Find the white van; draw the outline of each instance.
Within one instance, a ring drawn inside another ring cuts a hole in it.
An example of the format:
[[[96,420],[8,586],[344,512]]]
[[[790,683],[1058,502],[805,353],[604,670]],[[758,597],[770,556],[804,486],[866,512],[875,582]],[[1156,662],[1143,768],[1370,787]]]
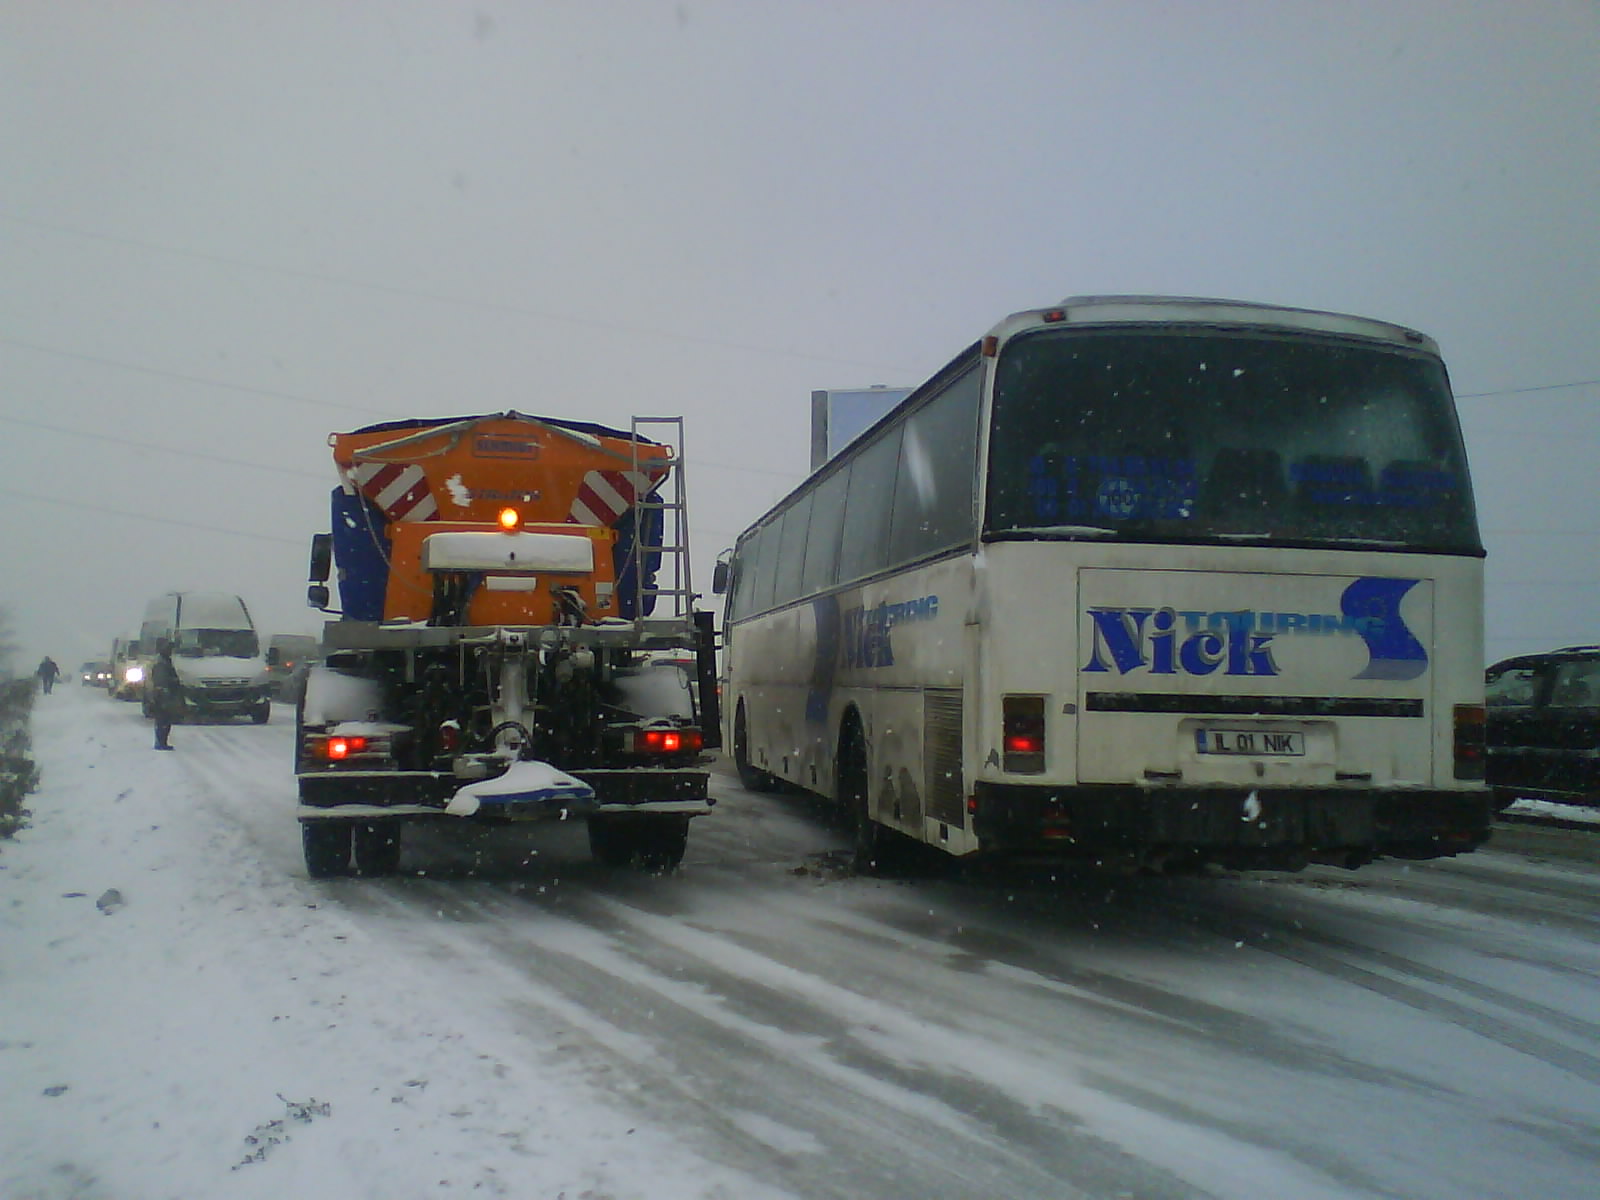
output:
[[[265,724],[270,718],[269,676],[257,633],[244,601],[236,595],[210,592],[169,592],[149,602],[140,632],[141,649],[153,656],[161,638],[173,644],[173,660],[182,688],[185,719],[198,720],[248,715],[256,724]],[[150,696],[148,690],[144,693],[145,712],[150,712]]]
[[[137,636],[114,638],[110,659],[112,677],[109,686],[110,694],[118,700],[135,700],[141,697],[148,672],[150,655],[142,652],[140,642]]]

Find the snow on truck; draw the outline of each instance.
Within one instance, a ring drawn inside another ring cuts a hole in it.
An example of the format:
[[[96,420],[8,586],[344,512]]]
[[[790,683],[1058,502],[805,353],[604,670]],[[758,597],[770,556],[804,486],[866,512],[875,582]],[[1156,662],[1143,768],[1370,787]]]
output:
[[[309,671],[297,714],[296,762],[304,856],[313,878],[343,873],[386,874],[398,866],[403,824],[422,818],[490,823],[586,819],[592,854],[602,863],[667,869],[682,860],[691,819],[711,811],[702,751],[718,744],[712,615],[693,608],[683,487],[681,417],[635,417],[629,431],[510,412],[461,418],[400,420],[329,437],[340,483],[332,494],[332,531],[313,538],[309,602],[328,611],[330,575],[336,570],[340,615],[324,624],[324,660]],[[643,436],[651,426],[669,440]]]

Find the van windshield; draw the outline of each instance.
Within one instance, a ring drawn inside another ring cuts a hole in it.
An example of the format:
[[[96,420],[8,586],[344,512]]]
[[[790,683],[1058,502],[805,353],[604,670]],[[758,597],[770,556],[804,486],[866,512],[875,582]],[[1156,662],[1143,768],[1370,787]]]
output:
[[[178,631],[176,653],[181,656],[194,658],[219,656],[249,658],[259,655],[259,643],[256,633],[251,630],[185,629]]]

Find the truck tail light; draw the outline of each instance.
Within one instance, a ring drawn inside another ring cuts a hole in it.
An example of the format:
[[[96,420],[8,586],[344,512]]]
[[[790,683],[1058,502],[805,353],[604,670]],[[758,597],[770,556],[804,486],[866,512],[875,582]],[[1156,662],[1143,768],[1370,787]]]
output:
[[[1044,710],[1044,698],[1040,696],[1009,695],[1003,698],[1003,769],[1011,773],[1034,774],[1041,773],[1045,770],[1046,730]]]
[[[341,761],[354,754],[360,754],[367,749],[367,738],[359,736],[335,736],[327,739],[325,746],[326,757],[331,761]]]
[[[679,728],[667,729],[653,728],[636,730],[634,740],[634,752],[641,755],[654,756],[667,756],[700,751],[703,745],[703,734],[698,728]]]
[[[1485,778],[1486,753],[1486,738],[1485,731],[1486,711],[1484,705],[1455,705],[1454,710],[1454,778],[1464,780],[1481,780]]]

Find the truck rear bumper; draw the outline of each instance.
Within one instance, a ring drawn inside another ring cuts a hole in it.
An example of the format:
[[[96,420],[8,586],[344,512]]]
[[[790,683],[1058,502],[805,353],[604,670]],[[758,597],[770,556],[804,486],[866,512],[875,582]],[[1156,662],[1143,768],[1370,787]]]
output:
[[[974,829],[984,850],[1055,853],[1063,856],[1152,858],[1188,854],[1233,865],[1293,865],[1296,859],[1356,864],[1379,855],[1422,860],[1471,851],[1488,839],[1493,816],[1489,789],[1410,789],[1389,791],[1333,788],[1277,789],[1144,788],[1108,785],[1070,787],[979,783],[975,787]]]
[[[533,821],[575,819],[597,814],[653,813],[694,816],[707,814],[715,802],[707,795],[708,771],[606,769],[569,772],[594,789],[595,798],[583,801],[562,800],[503,803],[484,802],[468,819]],[[447,816],[446,805],[466,781],[444,772],[392,771],[318,771],[298,773],[301,820]]]

